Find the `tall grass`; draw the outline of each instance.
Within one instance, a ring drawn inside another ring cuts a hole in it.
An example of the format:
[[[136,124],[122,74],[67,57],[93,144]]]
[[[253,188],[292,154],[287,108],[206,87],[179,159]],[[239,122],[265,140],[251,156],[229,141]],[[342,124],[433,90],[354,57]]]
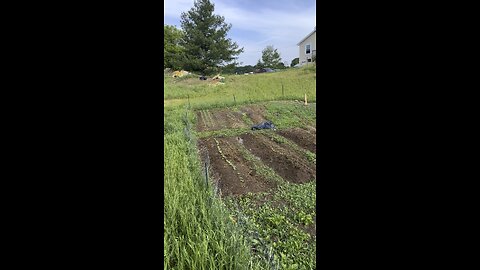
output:
[[[189,99],[190,104],[193,109],[203,109],[219,107],[225,107],[242,104],[254,103],[262,101],[283,100],[304,100],[304,94],[306,93],[309,102],[316,102],[316,87],[315,66],[310,66],[297,69],[291,69],[284,71],[272,73],[266,73],[250,75],[226,75],[225,84],[214,86],[208,84],[207,82],[198,80],[195,76],[185,79],[176,79],[166,76],[165,79],[164,105],[168,106],[168,100],[179,99]],[[184,100],[185,103],[189,102]]]
[[[200,168],[199,160],[196,154],[195,137],[186,129],[194,119],[190,110],[165,110],[165,117],[171,125],[165,129],[164,142],[164,232],[164,269],[247,269],[258,268],[252,265],[249,250],[242,235],[230,218],[223,203],[214,194],[211,188],[207,187]]]

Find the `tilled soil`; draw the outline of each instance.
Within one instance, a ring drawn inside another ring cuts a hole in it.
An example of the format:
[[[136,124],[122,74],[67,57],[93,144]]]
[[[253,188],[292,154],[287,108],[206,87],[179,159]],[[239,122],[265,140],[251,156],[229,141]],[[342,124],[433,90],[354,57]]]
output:
[[[305,129],[309,132],[313,134],[316,134],[316,127],[315,127],[308,125],[304,127],[306,128]]]
[[[301,147],[308,150],[313,153],[316,153],[316,134],[300,128],[291,128],[293,129],[288,129],[277,131],[277,133],[286,138],[292,141]]]
[[[314,224],[311,224],[307,226],[306,226],[302,224],[300,225],[300,229],[301,229],[312,236],[312,237],[316,237],[316,223],[312,223]]]
[[[273,169],[276,173],[289,182],[298,183],[305,183],[317,178],[316,177],[316,167],[307,160],[305,156],[299,154],[288,146],[277,143],[266,136],[262,134],[245,134],[240,136],[246,148],[254,155],[260,158],[262,162]]]
[[[281,144],[262,134],[242,134],[238,137],[207,138],[199,140],[199,149],[208,153],[211,171],[212,175],[223,195],[227,196],[244,194],[248,192],[256,193],[266,191],[272,188],[276,185],[260,175],[256,174],[255,167],[253,163],[242,156],[241,148],[244,147],[260,160],[264,164],[272,169],[285,180],[294,183],[304,183],[316,179],[316,166],[308,161],[306,156],[286,144]],[[243,106],[239,111],[233,111],[229,109],[202,110],[197,112],[197,131],[210,131],[234,128],[249,128],[242,117],[245,113],[255,124],[265,121],[266,108],[262,105]],[[303,148],[316,154],[316,131],[314,127],[309,126],[304,128],[294,128],[276,131],[276,133],[284,137]]]
[[[259,124],[268,120],[263,116],[266,114],[266,110],[264,106],[258,105],[251,105],[253,106],[248,106],[241,108],[241,112],[246,114],[252,121],[255,124]]]
[[[250,192],[254,193],[266,191],[277,186],[276,184],[267,180],[260,175],[256,174],[253,163],[245,159],[240,151],[240,143],[237,137],[230,137],[228,138],[216,138],[218,145],[214,138],[210,138],[199,140],[199,150],[208,152],[213,181],[218,184],[222,196],[232,196],[244,194]],[[224,156],[220,153],[218,147],[219,147]],[[205,162],[205,157],[202,156],[203,162]],[[231,163],[230,165],[227,160]]]
[[[245,128],[249,127],[243,121],[241,113],[232,111],[227,109],[223,109],[219,110],[201,110],[196,112],[198,123],[196,129],[201,132],[204,131],[212,131],[224,129],[237,128]]]

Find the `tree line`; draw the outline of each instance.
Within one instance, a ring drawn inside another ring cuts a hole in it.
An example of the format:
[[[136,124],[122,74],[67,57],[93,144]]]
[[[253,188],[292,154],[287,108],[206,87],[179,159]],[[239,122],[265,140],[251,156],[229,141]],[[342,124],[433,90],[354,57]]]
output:
[[[225,22],[225,17],[214,14],[214,4],[207,0],[197,0],[189,11],[181,13],[181,28],[169,25],[164,25],[164,68],[170,68],[176,70],[182,69],[206,75],[210,75],[221,71],[224,73],[245,73],[254,71],[261,68],[283,69],[287,67],[287,63],[283,63],[279,52],[273,45],[269,45],[262,51],[262,55],[255,66],[248,65],[241,67],[237,61],[238,57],[244,50],[238,44],[227,37],[227,33],[231,29],[232,25]],[[293,66],[295,58],[289,66]]]

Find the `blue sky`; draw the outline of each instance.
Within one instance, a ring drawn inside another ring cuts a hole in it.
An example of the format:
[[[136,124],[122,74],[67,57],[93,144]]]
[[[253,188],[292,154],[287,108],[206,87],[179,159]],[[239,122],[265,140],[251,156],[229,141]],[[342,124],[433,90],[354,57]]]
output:
[[[298,56],[299,50],[296,44],[314,29],[316,22],[316,0],[311,0],[210,0],[215,6],[214,14],[224,16],[227,23],[231,23],[232,27],[228,36],[240,46],[244,48],[244,53],[240,54],[238,60],[243,65],[255,65],[261,57],[261,51],[268,45],[273,45],[280,53],[283,62],[288,62],[288,66],[292,60]],[[194,0],[164,0],[164,24],[174,25],[180,28],[180,16],[181,12],[188,11],[193,5]]]

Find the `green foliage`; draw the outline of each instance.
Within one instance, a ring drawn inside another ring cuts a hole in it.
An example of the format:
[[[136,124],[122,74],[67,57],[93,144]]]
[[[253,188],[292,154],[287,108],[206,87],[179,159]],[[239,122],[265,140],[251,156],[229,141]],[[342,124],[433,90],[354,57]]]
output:
[[[288,67],[282,62],[279,63],[279,64],[274,67],[274,68],[278,70],[279,69],[285,69]]]
[[[316,154],[309,151],[306,151],[305,154],[308,160],[316,164]]]
[[[260,63],[263,63],[264,67],[272,68],[276,68],[280,66],[283,66],[282,60],[278,51],[272,46],[274,45],[268,45],[262,52],[262,62]]]
[[[178,29],[174,26],[168,25],[164,25],[164,68],[171,68],[175,70],[179,70],[182,66],[183,56],[183,48],[180,44],[183,34],[182,30]]]
[[[227,207],[239,213],[239,219],[242,218],[242,227],[245,234],[250,236],[247,240],[254,248],[254,258],[261,257],[262,251],[267,250],[271,247],[275,258],[274,264],[281,266],[280,269],[316,269],[316,263],[315,258],[316,246],[315,239],[304,229],[308,227],[315,232],[315,226],[314,222],[316,213],[315,204],[316,198],[315,191],[316,185],[315,180],[305,184],[296,184],[286,183],[279,186],[279,188],[271,192],[243,195],[238,197],[228,198],[226,202]]]
[[[225,74],[235,74],[237,66],[238,63],[234,62],[233,63],[225,65],[225,66],[221,68],[222,73]]]
[[[267,118],[274,123],[279,127],[304,127],[308,125],[312,126],[316,126],[316,112],[315,114],[316,106],[306,106],[301,102],[286,103],[284,102],[271,102],[266,104],[267,112]]]
[[[290,66],[290,67],[294,67],[295,65],[299,63],[299,58],[294,58],[291,63]]]
[[[264,63],[259,59],[256,65],[255,66],[256,69],[260,69],[266,67],[265,64],[266,63]]]
[[[240,231],[231,220],[226,208],[219,198],[214,195],[212,190],[205,187],[205,181],[202,175],[200,163],[196,153],[196,142],[192,132],[186,132],[193,124],[195,120],[195,114],[191,111],[178,108],[176,109],[165,109],[164,144],[164,158],[169,161],[164,163],[164,269],[250,269],[254,267],[248,267],[251,260],[250,252]]]
[[[185,34],[181,43],[185,50],[185,56],[183,65],[184,69],[194,72],[197,72],[208,75],[218,72],[220,67],[235,60],[237,55],[243,52],[243,48],[239,48],[237,44],[227,37],[227,33],[231,28],[231,24],[226,24],[223,16],[213,14],[214,6],[209,0],[197,0],[189,11],[181,13],[181,24]]]
[[[246,65],[246,66],[237,67],[235,71],[236,73],[241,74],[252,72],[256,71],[255,70],[255,67],[250,65]]]

